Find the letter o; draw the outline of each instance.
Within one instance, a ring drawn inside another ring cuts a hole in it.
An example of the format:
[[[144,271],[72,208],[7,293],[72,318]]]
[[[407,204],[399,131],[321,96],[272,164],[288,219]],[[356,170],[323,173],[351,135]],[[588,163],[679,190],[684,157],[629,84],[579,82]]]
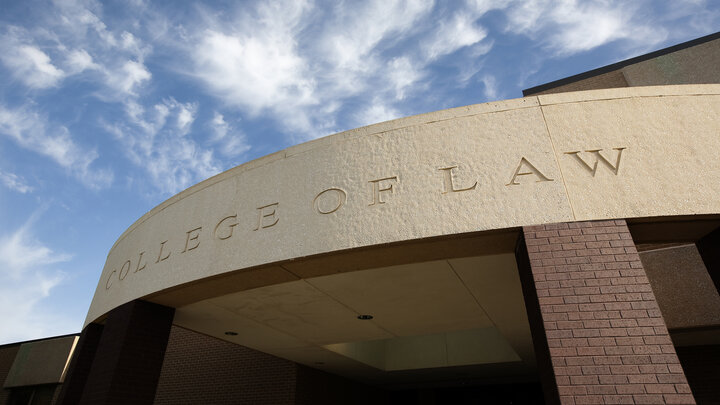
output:
[[[119,280],[124,280],[124,279],[127,275],[129,272],[131,265],[131,261],[129,260],[127,260],[123,265],[120,270],[119,275]],[[126,269],[125,274],[123,277],[123,268],[124,270],[127,266],[127,271]]]
[[[321,192],[314,198],[313,202],[313,206],[316,211],[321,214],[328,214],[332,213],[336,211],[343,206],[346,201],[347,194],[344,190],[337,188],[330,188]],[[322,196],[329,192],[335,192],[336,200],[333,204],[334,208],[325,210],[321,209],[319,200]]]

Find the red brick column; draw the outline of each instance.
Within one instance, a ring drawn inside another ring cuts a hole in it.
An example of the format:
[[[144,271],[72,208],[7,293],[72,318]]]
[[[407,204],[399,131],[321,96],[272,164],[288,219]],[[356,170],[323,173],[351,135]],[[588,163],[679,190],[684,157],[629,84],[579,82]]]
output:
[[[526,297],[530,319],[533,305],[537,308],[544,327],[546,353],[538,353],[538,362],[541,368],[543,355],[549,358],[553,373],[557,391],[562,404],[695,404],[694,400],[628,229],[624,220],[550,224],[523,228],[529,269],[523,269],[522,253],[517,257],[520,271],[530,272],[531,278],[526,274],[536,293]],[[542,339],[542,331],[534,330],[533,339]],[[536,343],[536,350],[544,346]]]

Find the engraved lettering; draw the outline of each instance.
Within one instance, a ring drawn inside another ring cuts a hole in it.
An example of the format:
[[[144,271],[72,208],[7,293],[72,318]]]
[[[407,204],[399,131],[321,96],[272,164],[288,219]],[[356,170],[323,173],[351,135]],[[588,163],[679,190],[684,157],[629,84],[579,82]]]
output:
[[[163,258],[162,254],[163,255],[164,244],[168,242],[168,240],[161,242],[160,250],[156,263],[158,263],[165,260],[170,256],[171,252],[169,250],[167,253]]]
[[[228,216],[220,220],[216,226],[214,230],[214,234],[218,239],[223,240],[229,239],[233,235],[234,227],[238,225],[237,219],[237,215],[231,215],[233,216]],[[222,236],[218,235],[218,230],[224,222],[232,219],[232,223],[228,224],[226,230],[227,228],[227,234]]]
[[[323,214],[329,214],[334,212],[341,208],[346,201],[347,195],[344,190],[337,188],[329,188],[319,193],[313,200],[313,206],[318,213]],[[334,202],[331,197],[324,198],[322,197],[329,194],[327,193],[331,193],[335,195]]]
[[[602,149],[587,150],[584,152],[595,154],[595,159],[594,164],[591,166],[579,155],[580,151],[566,152],[565,153],[576,158],[580,165],[591,173],[594,178],[598,167],[598,163],[601,162],[611,170],[616,175],[618,175],[621,160],[622,152],[627,147],[621,147],[612,149],[617,151],[617,157],[614,165],[601,154]]]
[[[141,271],[145,269],[147,265],[147,263],[141,265],[143,256],[145,252],[146,251],[144,251],[139,254],[138,263],[134,272],[135,273],[139,271]]]
[[[192,250],[198,247],[200,243],[199,238],[202,227],[198,227],[186,232],[186,239],[185,248],[180,252],[183,253]],[[191,241],[194,243],[190,246]]]
[[[110,282],[113,276],[113,274],[117,273],[117,270],[113,270],[109,275],[106,282],[106,290],[108,290],[112,285]]]
[[[124,280],[124,279],[127,275],[129,272],[131,265],[131,261],[129,260],[127,260],[123,265],[120,270],[119,275],[119,280]],[[125,275],[123,275],[123,271],[124,269],[128,269],[125,271]]]
[[[518,176],[533,175],[539,179],[535,182],[553,181],[553,179],[548,178],[526,159],[522,157],[519,164],[516,169],[511,179],[510,183],[506,184],[506,186],[513,185],[517,185],[521,184],[517,181]],[[526,171],[522,171],[524,166]]]
[[[459,166],[450,166],[452,167],[441,168],[437,170],[443,171],[444,176],[443,189],[442,194],[447,194],[447,193],[467,191],[475,189],[477,185],[477,181],[471,186],[464,188],[455,188],[453,180],[453,169],[455,169]]]
[[[370,206],[378,204],[382,204],[386,203],[382,199],[382,192],[387,192],[394,193],[393,184],[389,184],[384,188],[380,182],[393,180],[395,182],[399,181],[397,176],[393,176],[380,179],[370,181],[372,194],[372,202],[368,205]]]
[[[257,208],[258,212],[258,222],[257,226],[254,230],[256,231],[262,228],[266,228],[271,227],[277,224],[279,220],[276,213],[279,203],[273,203]]]

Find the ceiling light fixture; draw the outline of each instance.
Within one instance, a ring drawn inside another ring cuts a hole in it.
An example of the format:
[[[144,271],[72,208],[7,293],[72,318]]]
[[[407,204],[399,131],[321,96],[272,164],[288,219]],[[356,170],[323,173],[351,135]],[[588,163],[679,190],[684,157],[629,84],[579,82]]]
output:
[[[365,314],[357,316],[357,319],[362,320],[368,320],[373,319],[373,317],[372,315]]]
[[[226,330],[225,335],[232,336],[237,336],[238,334],[237,332],[231,331],[227,331]]]

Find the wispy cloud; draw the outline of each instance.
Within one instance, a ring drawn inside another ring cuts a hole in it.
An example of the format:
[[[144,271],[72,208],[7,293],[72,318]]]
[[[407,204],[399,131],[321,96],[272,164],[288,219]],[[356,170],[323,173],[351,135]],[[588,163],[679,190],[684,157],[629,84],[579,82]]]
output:
[[[484,94],[487,99],[492,101],[498,99],[498,90],[496,78],[490,74],[486,74],[481,78],[484,88]]]
[[[356,115],[356,121],[361,125],[369,125],[375,123],[382,122],[398,118],[399,118],[403,115],[399,111],[383,103],[380,99],[375,99],[373,103]]]
[[[194,122],[197,105],[192,103],[180,103],[171,97],[147,109],[139,103],[127,102],[126,120],[105,124],[105,128],[115,136],[116,140],[123,145],[123,152],[128,159],[149,174],[152,183],[163,193],[175,193],[197,182],[220,172],[223,168],[210,149],[204,148],[191,137],[186,136]]]
[[[241,108],[252,116],[268,109],[277,114],[277,118],[281,118],[281,107],[292,110],[314,105],[319,102],[314,95],[316,85],[308,65],[298,53],[297,42],[294,35],[305,8],[303,2],[286,2],[285,7],[281,4],[259,6],[255,11],[259,14],[256,19],[247,14],[238,16],[241,24],[224,24],[218,21],[211,22],[208,28],[201,29],[195,35],[194,43],[188,50],[192,59],[195,76],[207,85],[209,90],[229,104]],[[309,130],[310,123],[305,119],[293,118],[294,122],[304,126]]]
[[[210,140],[214,144],[218,145],[217,149],[222,154],[229,157],[236,157],[248,151],[250,148],[245,134],[238,130],[232,125],[226,121],[224,116],[218,112],[215,112],[213,118],[209,123],[213,135]]]
[[[28,193],[33,191],[33,188],[27,184],[25,180],[22,177],[12,173],[0,171],[0,182],[8,188],[16,191],[23,194]]]
[[[58,264],[69,261],[72,257],[67,254],[55,252],[34,237],[32,233],[33,226],[40,213],[36,213],[22,226],[11,233],[0,236],[0,316],[3,320],[3,328],[0,328],[0,343],[4,343],[70,332],[77,327],[62,314],[42,307],[54,288],[61,284],[67,273],[53,268]]]
[[[19,146],[50,158],[54,162],[64,168],[86,185],[93,188],[101,188],[106,187],[112,182],[113,174],[109,169],[96,169],[90,166],[97,159],[98,154],[94,149],[90,149],[79,146],[72,138],[66,127],[60,125],[46,126],[46,117],[29,108],[9,109],[0,104],[0,135],[4,135],[16,142]]]
[[[193,62],[193,76],[206,85],[209,92],[252,117],[263,114],[282,124],[288,132],[296,134],[295,141],[316,137],[341,129],[336,123],[341,115],[357,120],[354,125],[365,124],[370,111],[380,112],[374,98],[390,96],[396,101],[405,99],[408,90],[423,77],[425,67],[434,60],[461,48],[475,44],[485,37],[485,31],[464,15],[458,14],[431,33],[419,28],[419,21],[429,21],[434,3],[425,1],[367,1],[348,8],[341,4],[330,6],[306,2],[279,2],[270,6],[264,3],[228,12],[233,18],[209,16],[199,28],[188,27],[190,44],[185,50]],[[385,55],[400,43],[411,38],[423,39],[422,45],[412,45],[407,52],[400,52],[390,59]],[[386,102],[385,110],[400,110]],[[346,111],[346,105],[355,105],[355,111]],[[396,115],[374,114],[379,117]]]
[[[65,72],[54,65],[50,57],[42,50],[31,43],[24,43],[30,39],[22,38],[23,30],[15,27],[10,27],[6,33],[0,37],[0,59],[4,65],[8,68],[15,79],[22,82],[29,87],[36,89],[42,89],[57,86],[65,76]]]
[[[594,1],[582,2],[574,0],[553,1],[549,0],[530,0],[510,3],[507,12],[508,22],[507,29],[512,32],[544,38],[547,46],[559,55],[567,55],[589,50],[616,40],[626,40],[634,46],[647,46],[662,42],[669,34],[665,28],[649,20],[642,10],[652,6],[653,2],[646,4],[639,2],[607,1]]]
[[[461,48],[476,44],[484,39],[487,35],[486,30],[475,23],[473,14],[462,12],[455,15],[450,19],[440,22],[436,30],[430,34],[428,40],[422,43],[428,59],[433,60],[441,56],[453,53]]]

